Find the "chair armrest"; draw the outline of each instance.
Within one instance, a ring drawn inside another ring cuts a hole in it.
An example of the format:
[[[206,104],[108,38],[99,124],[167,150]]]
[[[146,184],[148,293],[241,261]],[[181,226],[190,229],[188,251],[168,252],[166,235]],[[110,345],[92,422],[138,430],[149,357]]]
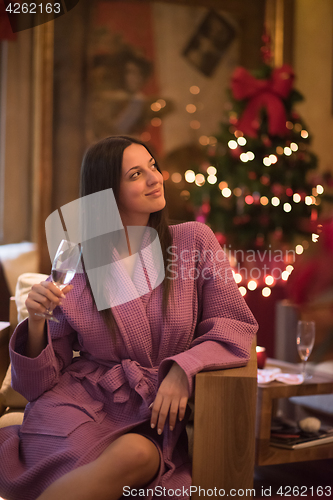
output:
[[[245,367],[200,373],[196,376],[195,393],[193,462],[192,484],[198,488],[198,493],[192,494],[192,500],[199,499],[199,487],[206,489],[224,489],[226,497],[232,489],[251,489],[253,485],[255,450],[255,426],[257,383],[256,339],[254,339],[251,349],[251,359]]]

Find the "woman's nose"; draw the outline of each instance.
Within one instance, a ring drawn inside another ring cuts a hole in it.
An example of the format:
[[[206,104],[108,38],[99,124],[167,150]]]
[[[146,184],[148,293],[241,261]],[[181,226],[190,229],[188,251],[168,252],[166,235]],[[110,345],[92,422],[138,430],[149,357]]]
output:
[[[160,176],[161,176],[160,172],[156,171],[154,172],[149,172],[147,179],[147,184],[151,185],[154,184],[158,183],[160,180]]]

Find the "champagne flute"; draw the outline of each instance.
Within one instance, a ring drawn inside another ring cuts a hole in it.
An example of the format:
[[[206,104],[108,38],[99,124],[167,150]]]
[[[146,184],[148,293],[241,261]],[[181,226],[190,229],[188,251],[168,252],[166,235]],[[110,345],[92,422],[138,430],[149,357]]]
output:
[[[306,374],[306,364],[309,357],[312,351],[314,345],[315,337],[315,322],[311,321],[307,321],[299,320],[297,326],[297,347],[298,353],[302,361],[302,370],[303,380],[309,379],[312,377]]]
[[[59,289],[65,288],[71,281],[73,279],[80,261],[81,253],[81,244],[76,244],[66,240],[62,240],[58,248],[53,261],[51,273],[52,281]],[[49,308],[43,313],[35,313],[35,315],[45,318],[58,323],[60,322],[53,314],[53,309]]]

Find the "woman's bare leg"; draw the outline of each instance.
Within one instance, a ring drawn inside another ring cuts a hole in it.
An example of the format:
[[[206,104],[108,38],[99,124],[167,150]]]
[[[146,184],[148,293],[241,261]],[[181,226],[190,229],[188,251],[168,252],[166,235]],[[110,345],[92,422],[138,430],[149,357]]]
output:
[[[116,440],[93,462],[73,470],[57,480],[40,495],[37,500],[57,500],[61,499],[68,500],[118,500],[122,495],[124,486],[135,488],[142,487],[150,482],[158,472],[160,461],[159,453],[152,441],[138,434],[130,433],[122,436]]]

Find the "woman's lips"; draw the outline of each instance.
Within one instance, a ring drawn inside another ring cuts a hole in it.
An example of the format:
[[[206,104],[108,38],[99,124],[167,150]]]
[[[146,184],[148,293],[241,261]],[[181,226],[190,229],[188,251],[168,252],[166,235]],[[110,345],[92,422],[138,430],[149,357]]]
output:
[[[161,195],[161,189],[157,189],[151,192],[146,194],[146,196],[154,196],[156,197]]]

